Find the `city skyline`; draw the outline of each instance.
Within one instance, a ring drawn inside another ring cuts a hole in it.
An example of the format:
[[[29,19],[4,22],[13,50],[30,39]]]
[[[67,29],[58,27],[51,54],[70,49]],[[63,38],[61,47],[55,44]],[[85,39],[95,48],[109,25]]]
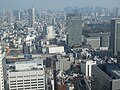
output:
[[[65,7],[84,7],[89,6],[91,7],[100,6],[109,8],[118,7],[120,4],[119,0],[114,0],[116,1],[110,0],[0,0],[1,6],[0,4],[0,8],[1,10],[8,9],[12,10],[15,9],[27,9],[33,7],[37,8],[35,9],[46,10],[50,9],[54,10],[59,9],[63,9]]]

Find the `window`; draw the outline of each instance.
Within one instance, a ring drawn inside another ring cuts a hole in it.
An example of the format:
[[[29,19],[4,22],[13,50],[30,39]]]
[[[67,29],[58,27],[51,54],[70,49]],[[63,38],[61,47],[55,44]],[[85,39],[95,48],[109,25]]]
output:
[[[16,86],[11,86],[11,88],[16,88]]]
[[[38,83],[43,83],[43,81],[38,81]]]
[[[31,81],[36,81],[38,79],[31,79]]]
[[[42,79],[37,79],[40,80],[44,80]]]
[[[31,81],[29,80],[23,80],[26,81]]]
[[[36,77],[36,75],[31,75],[31,77]]]
[[[27,76],[23,76],[26,77],[31,77],[29,75],[25,75]]]
[[[44,88],[44,86],[42,87],[37,87],[40,88]]]
[[[29,89],[30,90],[30,87],[26,88],[24,89]]]
[[[33,89],[38,88],[36,87],[30,87]]]
[[[33,83],[38,83],[36,82],[30,82]]]
[[[23,80],[19,80],[16,82],[23,82]]]
[[[30,82],[26,82],[23,84],[30,84]]]
[[[37,86],[37,84],[32,84],[34,85],[30,85],[33,86]]]
[[[31,86],[29,85],[23,85],[26,87]]]
[[[22,78],[24,76],[17,76],[17,78]]]
[[[17,78],[15,76],[11,76],[10,78]]]
[[[11,83],[13,84],[9,84],[12,85],[16,85],[16,83]]]
[[[12,82],[17,82],[15,81],[9,81]]]
[[[41,86],[45,84],[43,84],[38,84],[38,86]]]
[[[19,87],[23,87],[23,85],[19,85],[21,86],[17,86]]]

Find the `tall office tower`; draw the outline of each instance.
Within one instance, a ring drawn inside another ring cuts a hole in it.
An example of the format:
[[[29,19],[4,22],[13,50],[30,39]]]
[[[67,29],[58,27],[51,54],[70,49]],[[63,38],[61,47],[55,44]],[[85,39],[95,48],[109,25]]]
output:
[[[20,20],[20,11],[18,10],[14,10],[13,13],[15,20]]]
[[[35,12],[34,8],[28,10],[28,16],[29,14],[28,19],[28,25],[30,26],[34,26],[35,22]]]
[[[70,47],[74,45],[82,45],[82,27],[81,23],[82,25],[81,20],[81,15],[79,14],[69,14],[66,16],[67,24],[67,30],[68,34],[67,41],[68,46]]]
[[[112,28],[110,29],[112,29],[110,39],[110,49],[113,50],[113,54],[116,55],[118,54],[116,53],[120,51],[120,19],[113,19],[112,18],[111,23]]]
[[[118,17],[119,15],[119,8],[117,6],[115,9],[115,13],[114,11],[115,15],[114,16]]]
[[[0,45],[0,90],[5,90],[4,84],[5,78],[4,73],[5,75],[5,67],[4,69],[5,65],[4,66],[5,62],[5,52],[2,51],[2,47]]]
[[[8,74],[9,90],[45,90],[45,75],[43,65],[43,61],[39,60],[39,58],[36,58],[32,61],[27,61],[19,62],[15,62],[15,67],[12,68],[14,69],[10,68],[10,69],[8,73]]]
[[[12,21],[12,17],[11,12],[7,11],[6,11],[5,15],[6,13],[5,17],[6,15],[6,21],[8,25],[11,25]]]

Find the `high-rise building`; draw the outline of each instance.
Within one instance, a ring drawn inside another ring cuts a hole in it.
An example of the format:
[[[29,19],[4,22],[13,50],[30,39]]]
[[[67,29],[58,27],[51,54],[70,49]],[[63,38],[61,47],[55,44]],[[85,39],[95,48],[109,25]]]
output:
[[[35,23],[35,12],[34,8],[28,10],[28,16],[29,14],[28,19],[28,24],[29,26],[33,26]]]
[[[8,73],[8,74],[9,90],[45,90],[45,75],[43,65],[43,61],[40,61],[37,57],[34,61],[30,61],[18,62],[15,63],[15,67],[11,68],[10,69]]]
[[[68,34],[67,41],[68,46],[70,47],[74,45],[81,45],[82,43],[82,29],[81,16],[80,14],[69,14],[66,16],[67,24],[67,30]]]
[[[15,20],[20,20],[20,11],[18,10],[14,10],[13,13]]]
[[[119,80],[120,76],[120,69],[119,64],[113,63],[104,63],[106,64],[93,65],[92,68],[92,83],[93,81],[91,90],[119,90],[120,88],[120,78]]]
[[[116,55],[118,54],[116,53],[120,51],[120,19],[112,19],[111,22],[111,27],[112,25],[111,31],[112,29],[110,39],[110,49],[113,50],[113,54]]]
[[[12,16],[10,11],[6,11],[6,21],[8,25],[11,25],[12,21]]]
[[[2,47],[0,45],[0,90],[5,90],[4,84],[5,78],[4,73],[5,75],[5,68],[4,70],[5,64],[4,66],[5,62],[5,52],[2,51]]]

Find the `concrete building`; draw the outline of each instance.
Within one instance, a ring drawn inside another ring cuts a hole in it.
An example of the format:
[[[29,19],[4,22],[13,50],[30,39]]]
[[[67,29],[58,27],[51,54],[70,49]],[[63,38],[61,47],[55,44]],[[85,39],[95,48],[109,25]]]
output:
[[[43,37],[48,40],[56,38],[55,37],[55,31],[53,26],[44,26],[43,31]]]
[[[39,62],[41,61],[37,58],[33,61],[15,62],[17,63],[15,63],[15,67],[13,67],[13,68],[9,70],[8,74],[9,90],[14,90],[12,89],[17,90],[45,90],[45,75],[43,65],[43,61]]]
[[[74,45],[82,45],[82,27],[81,23],[82,25],[81,20],[81,15],[77,14],[69,14],[66,16],[67,24],[67,30],[68,34],[67,41],[68,46],[70,47]]]
[[[91,45],[92,48],[96,49],[100,48],[100,37],[89,37],[91,38],[86,38],[87,42],[87,44]]]
[[[34,8],[30,9],[28,11],[28,24],[29,26],[33,26],[35,23],[35,12]]]
[[[82,61],[81,64],[81,71],[84,75],[85,73],[85,76],[93,76],[91,75],[92,73],[91,74],[92,70],[92,65],[95,65],[96,63],[96,61],[90,60],[85,60],[87,61]]]
[[[112,29],[111,34],[110,45],[110,49],[113,50],[114,55],[117,55],[117,51],[118,53],[120,50],[120,19],[112,19],[111,22]]]
[[[107,64],[93,65],[92,68],[92,72],[93,80],[91,81],[93,81],[95,85],[94,84],[95,88],[94,86],[95,89],[93,90],[119,90],[120,88],[120,69],[119,64],[111,63],[110,65],[109,63]]]
[[[73,55],[68,55],[70,56],[58,56],[57,59],[59,61],[56,61],[56,70],[60,70],[67,71],[69,69],[70,69],[72,63],[74,63],[74,59]]]
[[[47,48],[47,52],[51,54],[52,53],[61,53],[59,54],[65,53],[64,48],[64,46],[48,46]]]
[[[5,52],[2,51],[2,47],[0,45],[0,90],[5,90],[5,86],[3,85],[5,85],[4,80],[5,82],[5,74],[6,76],[5,71],[6,73],[5,68]]]
[[[92,37],[100,37],[100,47],[109,47],[110,42],[109,44],[110,38],[110,32],[105,33],[101,32],[99,33],[90,33],[89,36]]]

